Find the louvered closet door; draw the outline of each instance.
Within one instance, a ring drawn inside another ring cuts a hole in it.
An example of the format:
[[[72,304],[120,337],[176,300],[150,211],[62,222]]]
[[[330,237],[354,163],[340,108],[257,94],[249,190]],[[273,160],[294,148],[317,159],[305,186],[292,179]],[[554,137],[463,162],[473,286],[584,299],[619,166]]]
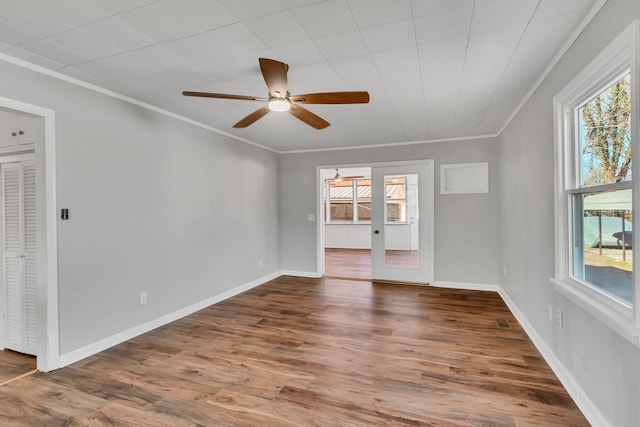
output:
[[[36,268],[36,220],[35,165],[30,161],[2,164],[3,204],[3,221],[4,277],[7,320],[6,347],[19,352],[35,355],[37,351],[37,291]]]

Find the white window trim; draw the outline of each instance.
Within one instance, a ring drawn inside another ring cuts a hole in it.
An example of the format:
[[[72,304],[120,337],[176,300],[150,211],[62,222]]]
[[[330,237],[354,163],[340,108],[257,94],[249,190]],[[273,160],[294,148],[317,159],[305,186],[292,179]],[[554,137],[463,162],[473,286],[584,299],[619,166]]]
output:
[[[551,279],[555,289],[634,344],[640,347],[640,257],[633,256],[634,286],[633,307],[623,303],[596,288],[571,277],[571,250],[572,234],[570,200],[571,194],[581,191],[570,189],[569,183],[575,182],[576,177],[571,176],[575,169],[566,165],[576,163],[574,145],[565,141],[573,142],[575,133],[575,109],[589,97],[621,75],[626,70],[631,69],[632,113],[632,133],[633,143],[636,148],[640,145],[640,82],[639,78],[640,66],[640,21],[636,20],[575,77],[554,99],[555,187],[555,277]],[[640,199],[640,162],[632,161],[633,189],[633,223],[640,224]],[[640,233],[633,233],[633,248],[640,248]]]

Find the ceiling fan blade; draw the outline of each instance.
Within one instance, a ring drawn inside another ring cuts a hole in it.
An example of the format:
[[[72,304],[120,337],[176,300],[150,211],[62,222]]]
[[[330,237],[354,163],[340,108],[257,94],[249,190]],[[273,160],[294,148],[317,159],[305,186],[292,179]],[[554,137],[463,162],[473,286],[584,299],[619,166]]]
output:
[[[235,124],[232,128],[245,128],[258,120],[267,114],[270,110],[268,106],[264,106],[245,117]]]
[[[283,98],[287,96],[287,77],[288,65],[279,61],[266,58],[259,58],[260,68],[267,86],[271,95],[275,97],[279,97]]]
[[[297,102],[305,104],[345,104],[368,103],[370,99],[368,92],[364,91],[348,91],[346,92],[336,92],[316,93],[291,96],[290,98],[292,102]]]
[[[290,113],[302,121],[316,129],[322,129],[330,126],[330,123],[308,110],[295,104],[291,104],[289,111]]]
[[[181,93],[185,96],[203,97],[214,98],[232,99],[241,100],[261,101],[265,102],[269,100],[266,98],[248,96],[238,95],[225,94],[202,92],[184,91]]]

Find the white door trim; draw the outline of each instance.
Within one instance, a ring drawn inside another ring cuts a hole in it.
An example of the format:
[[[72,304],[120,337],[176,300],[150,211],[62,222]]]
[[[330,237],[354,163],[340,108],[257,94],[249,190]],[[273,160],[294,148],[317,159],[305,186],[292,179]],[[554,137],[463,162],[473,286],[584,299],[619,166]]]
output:
[[[322,170],[325,169],[366,167],[391,166],[405,166],[418,164],[430,166],[432,173],[436,164],[433,159],[381,162],[335,164],[329,164],[316,166],[316,250],[317,257],[315,277],[322,277],[325,271],[324,260],[324,236],[323,205],[323,192],[322,185],[323,183]],[[435,210],[435,202],[432,196],[427,211],[428,218],[425,223],[428,233],[427,245],[428,279],[429,283],[433,283],[435,275],[434,268],[435,263],[434,258],[434,234],[435,226],[434,222]],[[432,187],[429,192],[433,195],[435,190]],[[431,180],[433,186],[435,181]]]
[[[36,178],[37,197],[38,251],[38,338],[37,367],[40,371],[46,372],[59,368],[59,331],[58,298],[57,221],[56,194],[56,152],[55,129],[55,112],[50,109],[6,98],[0,96],[0,108],[7,109],[30,114],[44,118],[44,140],[36,141],[35,148]]]

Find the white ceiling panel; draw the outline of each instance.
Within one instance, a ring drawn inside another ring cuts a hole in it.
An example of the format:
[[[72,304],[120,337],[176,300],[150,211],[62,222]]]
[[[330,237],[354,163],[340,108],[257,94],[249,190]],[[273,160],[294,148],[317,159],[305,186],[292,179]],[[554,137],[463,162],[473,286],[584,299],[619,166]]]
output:
[[[264,44],[249,31],[245,26],[240,23],[236,23],[231,25],[189,37],[166,42],[166,46],[193,63],[197,64],[214,60],[219,59],[227,58],[259,50],[264,49]]]
[[[306,32],[312,38],[334,35],[357,30],[357,26],[349,8],[345,0],[329,0],[327,1],[296,9],[292,11],[299,23]]]
[[[4,52],[8,50],[13,47],[13,45],[5,42],[0,42],[0,52]]]
[[[240,20],[246,20],[257,17],[264,16],[287,10],[287,6],[285,2],[281,0],[271,0],[267,1],[263,0],[245,0],[241,1],[235,0],[219,0],[220,3],[231,13]]]
[[[329,62],[337,76],[343,83],[347,87],[353,90],[367,90],[370,94],[373,92],[384,92],[385,90],[370,55],[363,55],[363,56],[347,58]]]
[[[0,8],[0,52],[139,99],[245,139],[280,150],[294,150],[365,145],[483,135],[498,132],[560,48],[590,10],[596,0],[59,0],[6,0]],[[289,64],[289,89],[292,94],[352,90],[368,90],[371,103],[359,105],[309,105],[308,109],[327,119],[333,125],[321,131],[315,130],[289,114],[269,114],[247,129],[234,129],[232,124],[263,105],[259,102],[252,102],[181,96],[181,90],[264,96],[268,91],[258,64],[258,57],[272,58]]]
[[[25,44],[29,42],[35,41],[39,39],[40,37],[30,32],[29,33],[29,28],[20,27],[8,22],[0,22],[0,39],[4,43],[11,46],[17,46]]]
[[[79,26],[109,17],[110,12],[90,2],[82,0],[66,0],[62,1],[40,0],[30,0],[29,3],[34,6],[53,16],[60,16],[63,21],[73,26]]]
[[[113,14],[117,14],[125,11],[130,10],[136,9],[154,3],[158,3],[162,0],[88,0],[88,2],[92,3],[109,12]]]
[[[73,28],[73,26],[60,18],[22,0],[13,0],[9,4],[5,2],[0,9],[0,26],[6,25],[20,29],[25,29],[24,32],[31,34],[39,39],[45,38],[57,33]]]
[[[380,52],[388,50],[402,48],[416,44],[416,36],[413,19],[409,19],[384,25],[377,26],[361,30],[361,34],[365,42],[367,48],[369,52]]]
[[[325,62],[320,64],[312,64],[304,66],[290,67],[288,75],[290,93],[294,94],[301,94],[319,92],[339,91],[346,90],[345,86],[336,74],[330,64]]]
[[[87,59],[91,60],[114,55],[123,51],[88,32],[82,29],[76,28],[71,30],[63,32],[53,36],[48,39],[61,46],[63,46]]]
[[[65,64],[52,60],[36,53],[32,51],[16,47],[12,47],[5,52],[11,56],[49,69],[56,70],[63,68]]]
[[[136,28],[143,33],[151,38],[155,41],[167,41],[192,35],[197,32],[185,22],[181,21],[171,14],[165,3],[159,2],[147,6],[134,9],[118,14],[117,18]]]
[[[311,40],[305,40],[303,41],[280,46],[274,46],[269,49],[274,53],[275,58],[288,64],[291,66],[297,66],[323,62],[324,58],[315,45]]]
[[[269,50],[264,50],[241,55],[214,61],[198,64],[198,66],[205,74],[209,76],[208,81],[223,82],[250,77],[260,80],[262,76],[259,71],[258,58],[263,57],[269,58],[273,56]]]
[[[411,2],[414,17],[424,16],[425,15],[436,14],[448,11],[474,6],[474,0],[412,0]]]
[[[115,47],[123,51],[130,51],[154,44],[157,41],[146,35],[140,30],[128,24],[117,18],[111,17],[81,27],[82,30],[97,37]]]
[[[555,0],[541,0],[532,19],[533,22],[546,19],[560,15],[579,11],[583,14],[587,12],[587,10],[591,8],[593,4],[593,0],[565,0],[561,1]]]
[[[359,31],[355,31],[331,36],[317,38],[313,40],[316,46],[325,59],[329,61],[334,60],[359,56],[367,53],[367,49]]]
[[[408,104],[419,106],[424,105],[422,82],[420,74],[419,60],[416,46],[406,48],[373,54],[372,57],[386,89],[389,97],[396,108]]]
[[[424,91],[425,106],[429,128],[429,135],[433,138],[443,138],[446,133],[451,131],[453,124],[458,101],[459,89],[466,57],[466,37],[419,45],[419,53]]]
[[[86,62],[92,59],[85,56],[73,50],[69,47],[59,43],[50,38],[46,38],[26,44],[21,46],[22,49],[30,51],[48,59],[64,64],[76,64]]]
[[[348,4],[357,24],[359,28],[364,29],[387,24],[408,19],[412,17],[411,0],[348,0]]]
[[[175,20],[190,28],[195,32],[198,33],[225,26],[239,21],[239,19],[231,13],[217,0],[190,0],[186,2],[183,0],[163,0],[162,5],[166,10],[169,15],[175,18]]]
[[[468,7],[419,17],[415,19],[416,37],[418,44],[459,37],[468,35],[472,20],[473,12],[473,7]]]
[[[285,11],[286,12],[275,13],[270,15],[251,19],[244,22],[244,25],[259,39],[267,46],[278,46],[297,42],[310,39],[305,32],[298,24],[291,12]]]
[[[472,33],[478,33],[502,29],[512,27],[523,27],[529,22],[535,10],[539,0],[489,0],[475,3],[472,29]]]

